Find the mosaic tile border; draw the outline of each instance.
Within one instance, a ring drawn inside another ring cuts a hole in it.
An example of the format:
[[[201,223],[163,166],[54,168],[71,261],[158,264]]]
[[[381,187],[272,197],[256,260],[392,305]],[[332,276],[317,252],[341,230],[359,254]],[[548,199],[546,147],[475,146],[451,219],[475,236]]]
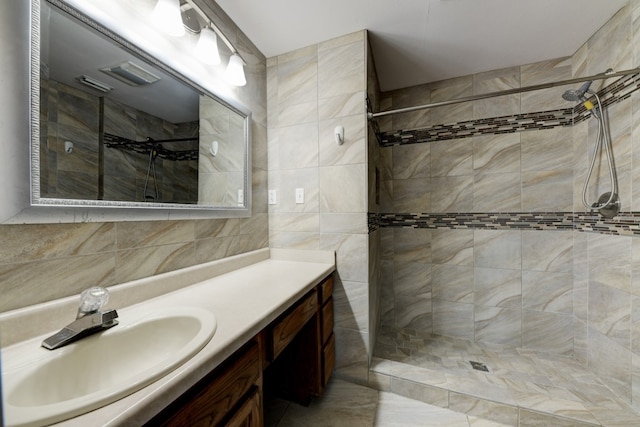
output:
[[[604,234],[631,236],[640,236],[640,212],[632,212],[622,213],[612,219],[606,219],[597,214],[585,212],[547,212],[539,213],[446,213],[440,214],[418,213],[368,213],[369,233],[373,232],[381,228],[394,227],[440,229],[531,230],[545,231],[552,230],[571,230]]]
[[[570,108],[473,120],[459,122],[451,124],[442,124],[419,129],[382,132],[376,132],[380,146],[384,147],[456,139],[467,138],[479,135],[513,133],[525,131],[550,129],[558,127],[569,127],[588,119],[591,114],[582,104],[578,104],[574,108]],[[640,74],[633,74],[619,79],[598,92],[604,107],[617,103],[629,98],[632,93],[640,89]],[[374,129],[377,129],[377,123],[373,119]]]

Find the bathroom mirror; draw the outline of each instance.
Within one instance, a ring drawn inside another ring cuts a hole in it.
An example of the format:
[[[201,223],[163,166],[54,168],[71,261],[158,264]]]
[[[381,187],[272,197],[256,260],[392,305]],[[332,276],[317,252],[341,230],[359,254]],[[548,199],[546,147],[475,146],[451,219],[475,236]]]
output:
[[[97,207],[170,211],[210,211],[227,216],[250,216],[251,185],[250,172],[250,112],[237,103],[217,96],[103,26],[59,0],[42,0],[39,11],[32,11],[33,28],[32,47],[32,84],[31,151],[31,205],[92,208]]]

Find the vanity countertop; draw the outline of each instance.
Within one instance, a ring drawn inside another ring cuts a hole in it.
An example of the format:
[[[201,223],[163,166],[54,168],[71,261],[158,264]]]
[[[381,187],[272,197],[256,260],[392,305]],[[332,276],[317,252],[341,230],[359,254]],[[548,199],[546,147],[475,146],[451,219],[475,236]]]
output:
[[[270,323],[287,308],[335,270],[334,253],[329,251],[301,251],[264,249],[251,255],[241,263],[230,266],[223,261],[218,263],[218,270],[232,270],[216,276],[125,307],[109,304],[110,307],[117,308],[121,318],[126,319],[127,315],[141,309],[161,310],[166,307],[200,307],[211,311],[216,316],[217,328],[214,336],[202,350],[178,368],[144,388],[106,406],[55,425],[64,426],[85,426],[89,425],[116,426],[142,425],[196,383]],[[126,299],[126,294],[134,292],[136,286],[117,285],[124,289],[115,289],[116,300]],[[3,319],[6,323],[17,320],[20,316],[19,310]],[[51,304],[45,304],[41,309],[51,309]],[[152,280],[146,279],[146,285],[153,286]],[[197,276],[199,269],[191,269]],[[30,308],[32,316],[35,309]],[[16,342],[15,346],[24,345]],[[3,320],[0,314],[0,325]]]

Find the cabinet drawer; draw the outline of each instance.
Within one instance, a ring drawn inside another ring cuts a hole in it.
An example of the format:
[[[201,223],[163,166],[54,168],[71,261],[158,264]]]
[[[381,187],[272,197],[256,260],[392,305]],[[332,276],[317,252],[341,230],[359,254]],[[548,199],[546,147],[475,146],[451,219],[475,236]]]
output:
[[[311,318],[317,313],[318,307],[316,292],[312,291],[305,297],[291,310],[284,315],[281,319],[276,321],[272,327],[270,336],[271,342],[271,360],[274,360]]]
[[[262,401],[260,391],[258,387],[254,387],[253,391],[243,404],[224,425],[227,427],[263,427],[262,416]]]
[[[321,301],[323,305],[331,296],[333,292],[333,276],[329,276],[325,281],[321,283]]]
[[[326,343],[328,338],[332,334],[334,325],[334,309],[333,298],[330,298],[327,302],[322,309],[322,344]]]
[[[328,342],[326,344],[323,348],[322,357],[322,371],[323,387],[327,384],[334,368],[335,364],[335,335],[332,333],[329,338]]]
[[[209,426],[217,426],[238,405],[245,395],[260,382],[262,373],[259,356],[259,345],[253,340],[249,345],[234,355],[199,384],[194,387],[193,392],[187,392],[181,399],[180,409],[172,414],[170,418],[161,425],[168,426],[183,426],[187,425],[196,426],[204,425]]]

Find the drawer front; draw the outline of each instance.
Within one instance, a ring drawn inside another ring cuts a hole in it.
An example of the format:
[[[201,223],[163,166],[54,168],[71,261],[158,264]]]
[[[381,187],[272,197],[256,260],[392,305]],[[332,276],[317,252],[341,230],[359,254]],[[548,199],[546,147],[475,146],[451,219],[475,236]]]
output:
[[[327,343],[323,348],[322,366],[322,370],[323,386],[326,386],[333,371],[335,366],[335,335],[331,334]]]
[[[304,326],[318,311],[318,305],[316,292],[312,291],[287,314],[281,320],[277,320],[273,326],[270,334],[272,345],[271,360],[274,360]]]
[[[254,341],[237,355],[231,356],[230,363],[221,365],[220,369],[215,371],[213,375],[204,380],[210,382],[198,392],[176,413],[164,425],[168,426],[203,425],[211,426],[218,425],[223,419],[260,380],[262,373],[259,358],[259,345]]]
[[[334,309],[333,298],[330,298],[324,306],[322,310],[322,344],[326,343],[330,335],[332,334],[334,326]]]
[[[224,425],[227,427],[263,427],[262,406],[262,401],[260,391],[258,387],[254,387],[254,390],[244,403]]]
[[[333,280],[333,276],[329,276],[321,285],[321,299],[323,305],[331,296],[332,296],[334,283]]]

